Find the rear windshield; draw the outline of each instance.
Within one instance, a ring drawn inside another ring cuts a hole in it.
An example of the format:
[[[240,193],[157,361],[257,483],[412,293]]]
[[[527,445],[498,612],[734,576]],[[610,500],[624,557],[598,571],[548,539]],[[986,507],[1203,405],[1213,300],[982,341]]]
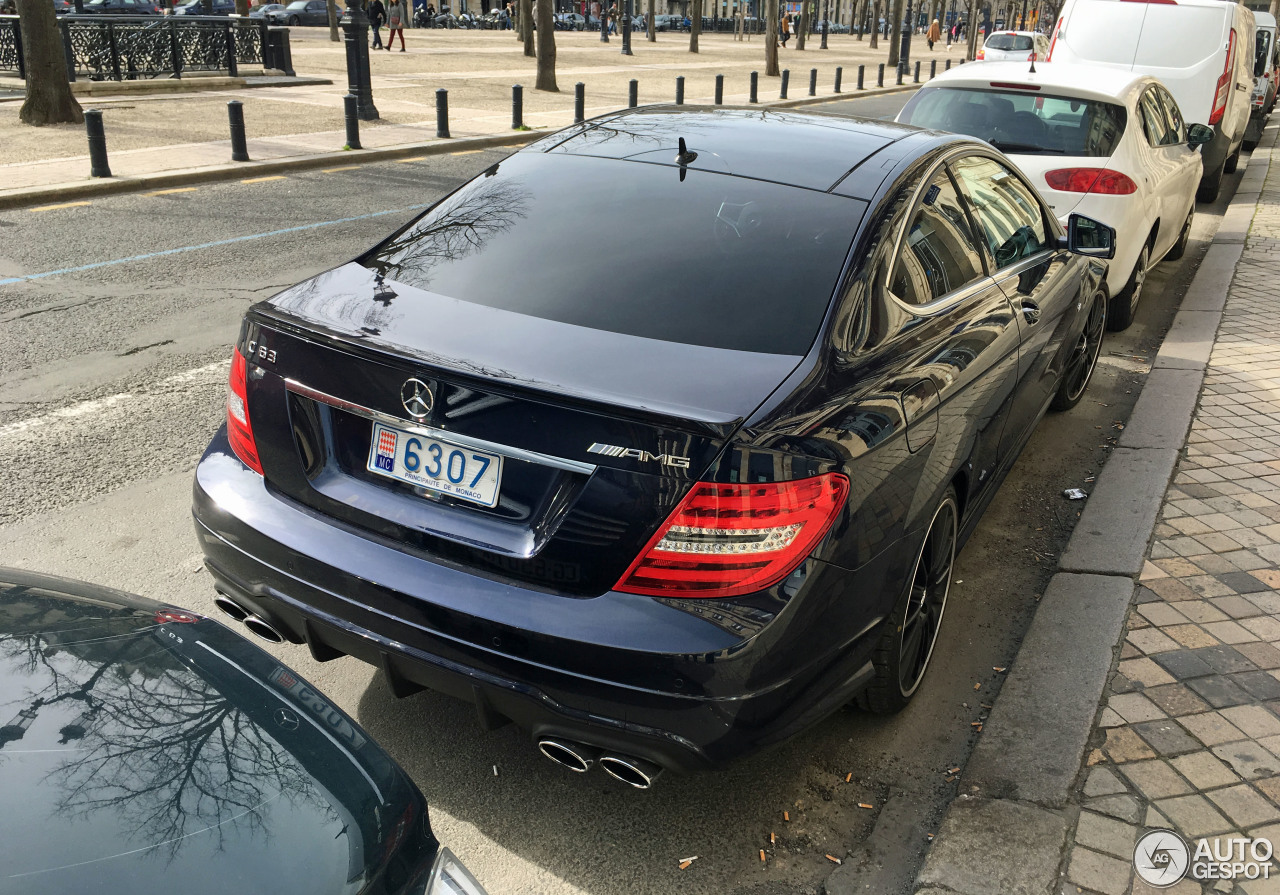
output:
[[[819,328],[865,206],[864,202],[819,192],[674,166],[556,154],[517,155],[488,170],[362,259],[363,264],[388,278],[460,300],[584,327],[673,342],[765,353],[799,355],[806,353]],[[705,151],[707,165],[717,165],[717,157]]]
[[[1030,36],[1011,34],[996,34],[986,41],[985,47],[989,49],[1000,50],[1020,51],[1031,50],[1034,42]]]
[[[1017,90],[947,87],[926,87],[907,105],[902,114],[903,121],[917,126],[969,135],[988,142],[1005,152],[1025,154],[1059,154],[1071,156],[1108,157],[1112,155],[1124,131],[1127,116],[1124,107],[1114,104]]]

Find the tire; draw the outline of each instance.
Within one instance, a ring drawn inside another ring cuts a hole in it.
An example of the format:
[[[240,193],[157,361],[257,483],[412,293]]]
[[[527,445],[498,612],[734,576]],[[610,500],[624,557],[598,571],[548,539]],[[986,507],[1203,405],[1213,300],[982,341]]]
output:
[[[1223,174],[1231,174],[1235,172],[1238,165],[1241,149],[1237,148],[1238,149],[1225,160],[1223,170]]]
[[[1194,204],[1193,204],[1177,240],[1167,253],[1164,260],[1180,260],[1184,255],[1188,245],[1194,216]]]
[[[295,26],[299,25],[299,17],[295,15],[296,16],[291,16],[288,20],[288,25]]]
[[[1257,141],[1247,140],[1242,141],[1242,147],[1244,151],[1251,152],[1257,147],[1258,143]]]
[[[1077,405],[1083,396],[1094,372],[1101,349],[1107,322],[1107,299],[1104,291],[1099,290],[1094,296],[1083,330],[1064,368],[1063,375],[1049,409],[1055,411],[1066,411]]]
[[[1123,331],[1131,325],[1137,305],[1140,301],[1145,281],[1151,265],[1151,239],[1149,238],[1140,252],[1129,280],[1108,307],[1107,328],[1112,331]]]
[[[874,675],[872,682],[858,698],[858,705],[876,714],[891,714],[904,708],[918,689],[927,670],[937,639],[953,574],[959,524],[958,504],[954,487],[949,486],[939,502],[922,543],[908,584],[883,627],[883,632],[872,656]]]
[[[1223,174],[1223,169],[1221,168],[1211,176],[1203,177],[1197,189],[1196,196],[1196,201],[1203,203],[1212,203],[1218,198]]]

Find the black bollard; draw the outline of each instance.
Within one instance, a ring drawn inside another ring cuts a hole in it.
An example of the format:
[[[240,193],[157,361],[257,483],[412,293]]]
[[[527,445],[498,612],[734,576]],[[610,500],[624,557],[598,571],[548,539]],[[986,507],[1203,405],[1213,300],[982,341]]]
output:
[[[355,94],[348,94],[343,97],[344,103],[346,138],[346,148],[354,150],[361,149],[359,134],[358,99]]]
[[[91,177],[112,177],[109,166],[101,111],[96,109],[84,110],[84,117],[89,146],[91,166]]]
[[[920,60],[916,60],[914,65],[913,76],[913,83],[920,83],[920,76],[921,64]]]
[[[857,73],[857,82],[856,89],[861,90],[865,89],[864,85],[865,65],[859,65]]]
[[[243,107],[240,101],[234,100],[227,103],[228,109],[232,161],[241,162],[250,160],[247,150],[246,135],[243,114]]]
[[[574,116],[574,122],[579,123],[583,122],[585,118],[585,84],[579,81],[575,86]]]
[[[930,80],[936,77],[937,73],[937,66],[936,59],[932,59],[931,62],[930,72],[929,76]]]
[[[783,69],[781,73],[781,80],[780,99],[784,100],[788,98],[789,74],[789,69]]]
[[[715,86],[715,97],[714,101],[715,105],[723,105],[724,75],[719,73],[716,77]]]
[[[758,103],[758,71],[752,71],[750,75],[750,86],[749,103]]]
[[[628,108],[636,108],[638,105],[638,80],[634,79],[629,80],[628,99]]]
[[[898,67],[896,74],[896,85],[902,85],[904,81],[904,72],[902,67]]]
[[[885,64],[881,63],[878,67],[877,82],[877,87],[884,87],[884,76]]]
[[[678,105],[684,105],[685,89],[685,80],[684,76],[677,76],[676,81],[676,86],[675,103]]]
[[[808,96],[816,96],[818,70],[816,69],[811,69],[809,83],[809,89]]]
[[[522,111],[522,85],[517,84],[512,86],[512,129],[519,130],[523,128]]]
[[[946,59],[944,66],[944,71],[948,71],[951,66],[951,59]]]
[[[449,138],[450,134],[448,120],[448,93],[447,89],[441,88],[436,91],[437,138]]]
[[[838,66],[835,71],[834,92],[839,93],[841,92],[842,68]]]

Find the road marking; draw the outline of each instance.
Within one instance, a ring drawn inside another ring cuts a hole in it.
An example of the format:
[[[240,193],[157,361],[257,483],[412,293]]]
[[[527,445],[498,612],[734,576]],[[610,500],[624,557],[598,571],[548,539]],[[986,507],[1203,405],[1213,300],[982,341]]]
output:
[[[428,156],[418,156],[414,157],[406,158],[395,160],[399,163],[408,163],[424,161],[428,159]]]
[[[34,207],[29,209],[30,212],[38,212],[78,207],[88,206],[92,204],[90,201],[78,201],[59,204],[54,204]]]
[[[266,176],[241,180],[240,183],[248,185],[272,181],[283,180],[287,178],[283,175],[275,175],[273,176]]]
[[[356,165],[349,165],[351,166],[346,166],[322,169],[322,172],[327,174],[353,170],[357,170],[360,166]]]
[[[196,191],[197,187],[181,187],[161,190],[145,193],[144,195],[149,197],[169,195]]]
[[[478,150],[459,151],[450,153],[450,155],[455,156],[461,156],[482,153],[487,150],[477,149]]]
[[[301,232],[347,223],[420,210],[428,207],[429,202],[400,208],[269,231],[127,257],[22,276],[0,279],[1,286],[140,261],[233,244]]]

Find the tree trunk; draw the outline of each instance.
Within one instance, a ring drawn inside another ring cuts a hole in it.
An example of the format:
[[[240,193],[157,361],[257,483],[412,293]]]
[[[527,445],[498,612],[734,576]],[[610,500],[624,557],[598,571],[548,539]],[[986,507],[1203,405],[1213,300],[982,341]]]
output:
[[[889,42],[887,68],[896,69],[900,61],[901,31],[903,21],[905,14],[905,0],[893,0],[891,7],[891,12],[887,14],[888,36]]]
[[[520,19],[522,26],[523,52],[526,57],[535,58],[537,54],[535,49],[534,38],[535,33],[533,25],[533,5],[532,0],[520,0]]]
[[[326,0],[327,11],[331,42],[341,42],[342,39],[338,25],[338,21],[340,17],[335,0]]]
[[[692,9],[690,17],[691,21],[689,47],[689,52],[694,53],[699,53],[698,44],[701,28],[703,4],[703,0],[692,0]]]
[[[656,8],[655,0],[648,0],[646,14],[646,34],[648,42],[656,42],[655,6]]]
[[[553,92],[558,92],[555,69],[556,51],[554,32],[554,15],[553,0],[540,0],[537,4],[537,76],[535,89]]]
[[[805,41],[810,25],[810,9],[811,5],[810,0],[804,0],[801,7],[801,14],[796,49],[801,50],[805,50]]]
[[[766,24],[765,37],[766,76],[773,77],[780,77],[778,57],[779,0],[766,0],[765,7]]]
[[[966,25],[966,60],[973,61],[976,57],[979,26],[978,18],[981,8],[980,0],[970,0],[969,19]]]
[[[879,24],[881,5],[881,0],[874,0],[871,10],[870,33],[869,49],[878,49]]]
[[[18,0],[19,25],[25,56],[26,78],[26,96],[19,113],[21,122],[36,126],[60,123],[83,123],[83,113],[70,88],[65,57],[53,5],[45,0]]]

